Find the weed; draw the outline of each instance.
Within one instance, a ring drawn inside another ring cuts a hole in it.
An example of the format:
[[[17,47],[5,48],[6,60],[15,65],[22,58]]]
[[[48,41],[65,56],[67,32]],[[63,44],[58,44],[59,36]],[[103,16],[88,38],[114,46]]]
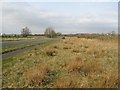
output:
[[[55,81],[55,83],[54,87],[57,88],[71,88],[75,87],[75,82],[73,80],[72,81],[70,77],[64,77],[66,78],[62,77],[64,78],[60,78]]]
[[[92,61],[94,60],[86,60],[88,61],[84,62],[84,65],[80,68],[79,72],[85,73],[83,74],[86,75],[93,73],[102,73],[103,72],[103,68],[101,63],[98,61],[94,61],[96,60]]]
[[[95,75],[90,75],[89,78],[90,82],[91,80],[90,86],[91,84],[91,87],[99,88],[103,87],[104,88],[109,88],[107,87],[112,88],[114,88],[112,87],[118,88],[118,71],[114,70],[113,71],[109,71],[106,73],[99,74],[99,78],[98,76],[94,74]]]
[[[68,46],[64,46],[63,49],[70,49],[72,48]]]
[[[77,71],[81,68],[83,64],[83,60],[81,58],[77,57],[75,59],[68,62],[67,64],[67,68],[69,72]]]
[[[37,50],[37,48],[34,48],[34,50]]]
[[[47,74],[51,71],[50,70],[47,66],[48,65],[42,64],[38,67],[30,69],[27,71],[27,75],[28,85],[32,86],[37,85],[41,85],[42,84],[44,80],[46,75],[49,75]]]
[[[47,55],[50,56],[56,56],[57,52],[56,50],[52,49],[47,49],[46,52]]]
[[[52,47],[58,49],[59,47],[55,45],[55,46]]]
[[[47,45],[40,47],[37,48],[37,50],[31,50],[17,56],[15,56],[9,59],[3,60],[3,88],[10,87],[14,88],[15,87],[26,87],[51,88],[117,88],[118,86],[118,72],[117,65],[118,67],[117,60],[117,55],[118,51],[117,42],[113,43],[113,41],[103,41],[95,39],[89,39],[73,37],[65,37],[67,38],[56,43],[51,43]],[[30,57],[29,59],[27,58]]]
[[[79,53],[81,51],[78,49],[74,48],[72,51],[72,52]]]

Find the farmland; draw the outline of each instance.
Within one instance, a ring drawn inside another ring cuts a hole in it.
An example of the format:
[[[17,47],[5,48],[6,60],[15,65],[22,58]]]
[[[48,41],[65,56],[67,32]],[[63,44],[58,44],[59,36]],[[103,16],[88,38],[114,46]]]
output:
[[[14,41],[27,40],[33,40],[37,38],[38,37],[34,37],[28,36],[30,37],[3,37],[5,38],[0,37],[0,41],[4,42],[7,41]]]
[[[21,87],[28,88],[79,88],[114,88],[118,87],[118,43],[117,38],[113,38],[112,40],[108,39],[105,38],[109,36],[103,36],[105,37],[101,39],[97,38],[90,38],[90,36],[88,37],[66,37],[62,40],[58,40],[40,47],[37,47],[31,50],[22,53],[13,57],[7,59],[3,59],[3,79],[2,84],[3,82],[3,88],[23,88]],[[117,37],[115,36],[110,36],[113,37]]]

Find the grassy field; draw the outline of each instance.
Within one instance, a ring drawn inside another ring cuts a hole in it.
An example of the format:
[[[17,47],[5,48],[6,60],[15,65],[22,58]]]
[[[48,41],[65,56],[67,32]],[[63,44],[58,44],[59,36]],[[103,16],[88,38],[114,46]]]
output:
[[[97,39],[89,39],[73,37],[66,37],[66,39],[58,41],[56,41],[53,43],[37,48],[34,49],[30,51],[27,51],[21,54],[3,61],[3,87],[13,88],[17,87],[18,88],[24,87],[25,88],[31,87],[50,88],[114,88],[118,87],[118,44],[117,40],[110,40],[104,41]]]
[[[26,40],[30,40],[41,39],[45,39],[47,37],[41,36],[30,36],[26,37],[0,37],[0,41],[4,42],[7,41],[15,41]]]
[[[30,38],[32,37],[27,38],[19,37],[20,38],[15,37],[11,37],[9,38],[0,38],[2,41],[14,41],[27,40],[34,40],[36,38]]]

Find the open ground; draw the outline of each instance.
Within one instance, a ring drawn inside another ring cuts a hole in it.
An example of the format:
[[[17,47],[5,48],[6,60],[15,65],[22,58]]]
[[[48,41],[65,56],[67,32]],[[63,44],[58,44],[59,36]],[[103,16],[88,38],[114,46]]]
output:
[[[3,87],[6,88],[11,88],[31,87],[36,88],[34,87],[47,88],[102,88],[114,88],[118,87],[118,43],[117,39],[111,40],[106,40],[94,39],[75,37],[66,37],[66,38],[62,40],[58,40],[40,47],[37,47],[31,50],[22,53],[13,57],[3,60]]]

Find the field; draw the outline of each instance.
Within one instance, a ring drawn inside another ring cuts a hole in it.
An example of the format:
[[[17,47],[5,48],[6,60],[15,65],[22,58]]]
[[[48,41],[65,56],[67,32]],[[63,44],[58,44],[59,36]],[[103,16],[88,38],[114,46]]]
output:
[[[10,36],[12,37],[0,37],[0,41],[4,42],[7,41],[16,41],[27,40],[31,40],[40,39],[41,38],[42,39],[47,37],[41,36],[34,36],[22,37],[14,37]]]
[[[22,88],[22,87],[26,88],[30,87],[33,88],[37,87],[44,88],[114,88],[118,87],[118,44],[117,39],[113,40],[103,40],[92,38],[94,39],[75,37],[66,37],[65,39],[56,41],[53,42],[37,48],[35,48],[29,51],[27,51],[16,56],[3,60],[3,77],[2,75],[3,81],[2,80],[3,86],[3,88]]]
[[[27,40],[32,40],[36,38],[24,38],[20,37],[22,38],[11,37],[9,38],[0,38],[0,40],[4,42],[5,41],[14,41]]]

